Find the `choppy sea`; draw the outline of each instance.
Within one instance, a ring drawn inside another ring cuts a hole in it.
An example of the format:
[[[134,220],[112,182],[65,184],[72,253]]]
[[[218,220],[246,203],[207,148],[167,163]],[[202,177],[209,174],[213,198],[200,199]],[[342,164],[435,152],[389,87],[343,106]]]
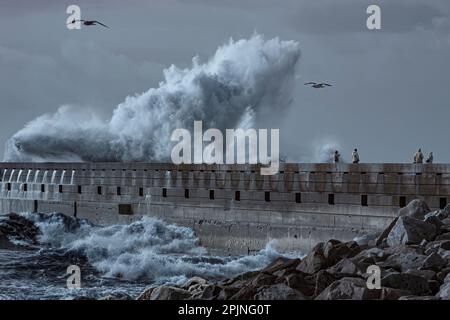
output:
[[[192,229],[169,224],[155,218],[145,217],[131,224],[104,226],[94,225],[85,220],[68,217],[60,214],[19,213],[19,217],[30,223],[37,232],[33,240],[20,232],[5,235],[15,246],[7,248],[0,248],[0,299],[100,299],[108,296],[136,298],[146,287],[155,284],[181,284],[194,275],[210,279],[219,279],[234,276],[241,273],[262,268],[281,255],[269,244],[265,249],[254,255],[242,256],[221,256],[208,254],[207,250],[199,245],[199,241]],[[70,276],[67,272],[68,266],[76,266],[80,272],[79,288],[68,288],[67,281]],[[10,216],[0,216],[0,226],[9,226],[15,223]],[[15,230],[6,227],[2,230]]]

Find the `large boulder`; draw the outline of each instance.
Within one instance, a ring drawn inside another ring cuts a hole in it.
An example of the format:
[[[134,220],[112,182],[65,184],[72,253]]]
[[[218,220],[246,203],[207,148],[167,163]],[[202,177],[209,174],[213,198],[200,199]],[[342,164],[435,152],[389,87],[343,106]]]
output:
[[[444,220],[449,217],[449,212],[447,209],[444,209],[436,211],[429,212],[429,213],[425,215],[424,220],[431,217],[435,217],[439,219],[440,221]]]
[[[444,232],[446,233],[442,233],[436,237],[436,239],[437,241],[450,240],[450,232]]]
[[[300,263],[297,268],[297,270],[308,273],[312,274],[328,266],[327,260],[324,255],[323,251],[324,243],[318,243]]]
[[[137,298],[137,300],[150,300],[151,295],[152,291],[157,287],[155,286],[151,286],[153,287],[146,288]]]
[[[305,275],[299,272],[297,273],[293,273],[285,277],[285,281],[284,282],[290,287],[296,290],[301,292],[302,294],[306,296],[310,296],[314,295],[315,291],[315,282],[308,279],[306,279]]]
[[[300,259],[291,259],[283,257],[280,257],[263,269],[261,272],[272,274],[282,270],[294,270],[298,265],[301,261]]]
[[[159,286],[155,288],[151,291],[150,298],[149,300],[182,300],[190,298],[191,294],[191,293],[186,290],[179,288],[171,286],[166,286],[162,285],[164,286]]]
[[[331,274],[324,270],[321,270],[314,274],[307,277],[306,276],[306,280],[313,283],[314,288],[314,292],[313,296],[317,296],[318,295],[326,288],[334,282],[342,278],[343,277],[339,274]]]
[[[307,300],[308,298],[298,291],[290,287],[283,283],[266,286],[261,287],[257,292],[254,297],[255,300]]]
[[[435,253],[431,253],[423,262],[420,268],[424,270],[432,270],[437,272],[441,270],[447,264],[447,260],[441,257],[439,254]]]
[[[421,254],[413,252],[403,252],[390,255],[383,264],[379,265],[385,268],[389,267],[390,268],[404,272],[410,269],[419,269],[423,264],[427,257],[426,255]]]
[[[398,299],[399,300],[421,300],[425,301],[434,300],[441,300],[438,297],[434,296],[422,296],[410,295],[408,296],[403,296]]]
[[[345,258],[344,258],[337,263],[333,266],[327,269],[327,273],[328,272],[332,274],[344,274],[348,276],[355,276],[362,273],[360,269],[356,263],[349,259]]]
[[[367,234],[354,238],[354,240],[359,246],[364,247],[370,247],[376,245],[376,242],[379,237],[380,237],[380,233],[379,232],[377,233],[371,233]]]
[[[181,288],[186,290],[189,292],[193,295],[199,294],[204,291],[204,290],[208,285],[207,280],[197,276],[196,276],[187,280],[181,287]]]
[[[354,278],[344,277],[328,286],[324,291],[315,298],[315,300],[358,300],[379,299],[380,295],[380,290],[373,290],[367,288],[366,282],[362,279],[358,278]]]
[[[207,280],[197,276],[194,276],[186,281],[182,286],[182,288],[187,290],[193,286],[200,285],[205,285],[207,284]]]
[[[255,286],[255,287],[267,285],[274,284],[277,278],[275,275],[270,274],[261,272],[260,274],[259,274],[248,283],[247,285]]]
[[[443,226],[443,224],[439,218],[435,216],[429,216],[431,217],[427,217],[422,221],[435,225],[437,232],[437,234],[439,234],[442,226]]]
[[[391,231],[394,227],[397,222],[398,218],[397,216],[388,226],[388,227],[383,230],[375,241],[375,245],[378,246],[380,246],[386,239]]]
[[[387,244],[392,247],[404,244],[420,244],[424,239],[428,241],[432,240],[436,237],[437,233],[437,229],[435,225],[407,216],[400,216],[395,225],[390,232],[387,238]]]
[[[399,210],[399,217],[405,216],[421,220],[424,219],[425,215],[431,211],[426,202],[422,200],[418,199],[414,199],[405,207]]]
[[[217,285],[211,284],[212,285],[208,285],[199,292],[197,292],[190,297],[193,299],[210,300],[218,297],[222,290],[222,288],[221,287]]]
[[[437,297],[444,300],[450,300],[450,282],[445,282],[440,288],[439,292],[436,294],[436,298]]]
[[[217,299],[220,300],[228,300],[239,291],[239,288],[233,287],[223,287],[219,294],[217,295]]]
[[[420,276],[414,274],[406,273],[390,273],[381,279],[381,285],[384,287],[388,287],[397,289],[410,291],[413,295],[420,295],[428,293],[430,290],[428,283],[428,280]]]
[[[327,260],[330,265],[333,265],[341,259],[343,258],[352,257],[358,253],[360,252],[350,248],[346,244],[341,242],[342,241],[332,239],[332,240],[327,241],[324,246],[323,251],[324,256]]]
[[[440,210],[440,211],[442,215],[442,217],[446,216],[445,217],[444,219],[450,217],[450,204],[448,204],[444,209]]]
[[[411,274],[413,274],[424,278],[429,281],[432,280],[436,280],[437,278],[437,273],[431,270],[407,270],[406,273]]]
[[[436,278],[438,281],[442,282],[450,282],[450,275],[449,277],[450,271],[450,267],[445,267],[437,273]],[[446,277],[448,276],[449,278]],[[446,280],[447,278],[447,281]]]
[[[337,240],[330,240],[325,243],[321,243],[317,244],[305,258],[298,264],[297,269],[298,270],[303,272],[312,274],[317,272],[320,270],[325,269],[335,264],[343,258],[349,258],[355,256],[359,251],[359,247],[356,247],[356,242],[349,243],[350,247],[343,243]]]
[[[382,287],[381,289],[380,300],[397,300],[402,297],[405,296],[411,295],[411,292],[407,290],[396,289],[392,288],[388,288]]]
[[[252,286],[244,286],[240,288],[239,291],[232,295],[229,299],[232,300],[252,300],[257,292],[257,289],[259,288]]]
[[[355,263],[356,266],[362,271],[366,271],[369,266],[372,265],[376,264],[381,261],[384,261],[388,255],[386,254],[384,250],[380,248],[375,247],[373,248],[367,249],[359,253],[359,254],[352,258],[350,260]]]

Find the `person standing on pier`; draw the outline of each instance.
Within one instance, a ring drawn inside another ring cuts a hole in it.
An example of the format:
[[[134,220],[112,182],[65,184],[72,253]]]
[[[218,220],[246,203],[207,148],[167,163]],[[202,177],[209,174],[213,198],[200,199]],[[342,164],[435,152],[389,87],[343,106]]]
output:
[[[433,158],[434,158],[433,156],[433,152],[430,152],[428,157],[426,161],[426,163],[432,164],[433,162]]]
[[[423,163],[423,157],[424,159],[423,152],[422,154],[420,147],[416,153],[415,152],[414,158],[414,162],[415,164],[419,164]]]
[[[356,148],[355,148],[353,152],[352,153],[352,163],[355,164],[359,163],[360,160],[358,152]]]
[[[337,149],[334,153],[333,157],[334,161],[334,163],[339,163],[340,158],[340,154]]]

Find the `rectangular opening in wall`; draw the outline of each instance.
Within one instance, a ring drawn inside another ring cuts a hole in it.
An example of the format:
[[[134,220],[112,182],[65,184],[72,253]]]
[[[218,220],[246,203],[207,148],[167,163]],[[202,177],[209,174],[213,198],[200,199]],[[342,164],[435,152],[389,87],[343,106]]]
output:
[[[7,191],[11,191],[11,183],[7,183]]]
[[[40,187],[41,191],[41,192],[45,192],[45,184],[41,184],[41,189]]]
[[[240,191],[235,191],[235,201],[240,201]]]
[[[100,195],[102,194],[102,188],[103,187],[99,186],[97,188],[97,194]]]
[[[406,206],[406,197],[404,196],[400,196],[399,199],[399,207],[403,208],[404,207]]]
[[[27,192],[27,184],[23,184],[23,191],[26,192]]]
[[[162,197],[166,198],[167,196],[167,188],[162,188]]]
[[[121,195],[121,187],[118,186],[116,189],[116,195],[119,196]]]
[[[209,198],[210,200],[214,200],[215,198],[215,194],[214,190],[209,190]]]
[[[33,203],[33,212],[36,213],[38,212],[38,200],[34,200]]]
[[[361,195],[361,206],[368,206],[368,195]]]
[[[118,211],[119,214],[122,215],[132,215],[133,213],[133,209],[131,204],[119,204]]]
[[[142,197],[144,196],[144,188],[140,187],[139,190],[139,196]]]
[[[447,205],[447,198],[443,197],[441,197],[439,203],[440,209],[444,209]]]
[[[80,194],[82,193],[82,187],[83,186],[79,185],[77,187],[77,193]]]
[[[266,191],[265,194],[265,200],[266,202],[270,202],[270,192]]]
[[[185,189],[184,196],[185,198],[189,198],[189,189]]]
[[[335,203],[335,201],[334,194],[329,194],[328,197],[328,204],[330,205],[334,205]]]
[[[61,185],[58,186],[58,191],[59,193],[63,193],[63,186]]]
[[[301,199],[301,193],[295,193],[295,201],[296,203],[300,203],[302,202]]]

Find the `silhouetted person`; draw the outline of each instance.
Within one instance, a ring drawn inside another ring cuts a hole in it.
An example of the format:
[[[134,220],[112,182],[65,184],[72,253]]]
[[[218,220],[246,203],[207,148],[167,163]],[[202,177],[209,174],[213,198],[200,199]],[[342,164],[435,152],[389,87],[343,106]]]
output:
[[[416,153],[415,152],[414,158],[414,162],[415,164],[419,164],[423,163],[423,157],[424,159],[423,152],[422,154],[420,147]]]
[[[340,155],[338,151],[336,150],[333,156],[334,162],[334,163],[338,163],[340,159]]]
[[[352,153],[352,163],[355,164],[359,163],[360,160],[358,152],[356,148],[355,148],[353,152]]]
[[[426,163],[432,164],[433,162],[433,152],[430,152],[428,157],[426,161]]]

